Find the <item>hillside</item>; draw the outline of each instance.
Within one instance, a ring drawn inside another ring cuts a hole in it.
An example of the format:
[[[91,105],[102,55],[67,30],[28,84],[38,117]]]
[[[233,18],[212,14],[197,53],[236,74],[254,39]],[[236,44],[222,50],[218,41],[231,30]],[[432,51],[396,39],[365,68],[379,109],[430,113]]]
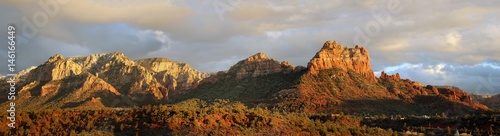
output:
[[[293,88],[296,84],[301,74],[306,70],[302,67],[295,67],[287,62],[281,62],[277,61],[272,58],[268,58],[266,54],[262,53],[258,53],[240,61],[234,65],[226,72],[219,72],[204,79],[198,88],[192,90],[187,94],[178,98],[175,102],[192,98],[196,98],[204,100],[226,99],[243,102],[245,104],[254,106],[257,105],[262,104],[266,105],[277,102],[274,95],[278,93],[278,91]]]

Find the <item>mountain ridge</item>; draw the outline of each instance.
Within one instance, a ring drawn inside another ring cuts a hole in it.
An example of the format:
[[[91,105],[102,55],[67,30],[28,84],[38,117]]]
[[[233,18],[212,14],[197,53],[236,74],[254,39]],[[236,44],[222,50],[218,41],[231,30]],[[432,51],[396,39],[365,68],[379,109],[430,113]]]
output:
[[[60,54],[57,54],[51,57],[44,63],[36,67],[32,67],[16,77],[16,84],[20,85],[19,97],[26,103],[30,103],[36,107],[43,107],[62,108],[69,103],[79,103],[90,100],[93,98],[99,98],[105,105],[110,107],[125,106],[137,106],[147,104],[159,104],[167,101],[176,95],[181,94],[185,91],[197,86],[200,81],[208,75],[198,71],[186,64],[172,61],[165,61],[165,59],[152,59],[132,60],[120,52],[93,54],[87,56],[65,57]],[[70,95],[80,90],[85,90],[85,92],[108,93],[113,94],[109,98],[91,95],[81,96],[86,98],[79,99],[79,95]],[[143,61],[153,64],[161,64],[169,66],[168,70],[152,69],[154,66],[145,66]],[[2,97],[0,102],[8,101]],[[45,99],[45,97],[53,97],[53,99]],[[80,83],[84,83],[81,85],[75,85]],[[68,101],[58,101],[63,99]]]
[[[150,104],[173,103],[192,98],[199,98],[204,100],[227,99],[242,102],[249,105],[258,106],[274,107],[279,109],[294,111],[300,110],[313,113],[350,112],[359,112],[378,113],[383,112],[416,113],[442,112],[459,114],[479,110],[488,110],[488,107],[473,101],[469,95],[456,88],[446,88],[429,85],[425,86],[409,79],[401,79],[399,74],[388,75],[383,71],[380,77],[375,77],[370,65],[370,58],[367,49],[358,45],[351,48],[339,44],[335,41],[326,41],[318,52],[311,59],[307,67],[293,65],[285,61],[278,61],[260,52],[239,61],[226,71],[222,71],[210,75],[198,71],[185,63],[177,62],[164,58],[149,58],[137,60],[132,60],[120,52],[106,53],[64,58],[60,53],[49,58],[45,63],[26,71],[26,81],[17,80],[23,86],[19,94],[25,100],[24,104],[30,104],[35,106],[53,108],[68,108],[95,103],[106,107],[137,106]],[[445,105],[452,106],[448,109]]]
[[[234,65],[226,72],[220,72],[203,80],[208,82],[202,83],[199,89],[194,89],[187,98],[204,98],[204,100],[211,100],[219,98],[240,101],[252,105],[263,105],[287,110],[317,113],[332,112],[368,112],[377,113],[381,111],[388,111],[404,113],[410,113],[427,114],[431,112],[442,113],[455,113],[460,114],[477,110],[489,110],[486,106],[471,100],[469,96],[460,90],[435,87],[431,85],[424,86],[418,82],[400,78],[399,74],[387,75],[384,71],[380,77],[375,77],[369,65],[369,57],[368,52],[365,48],[357,46],[351,48],[345,47],[333,41],[327,41],[312,59],[307,68],[290,73],[282,72],[276,72],[267,76],[248,76],[253,74],[242,72],[248,75],[237,78],[239,68],[244,67],[255,68],[255,63],[270,58],[260,53],[254,55],[240,61]],[[247,100],[248,96],[259,101]],[[444,105],[452,106],[456,108],[448,108]],[[277,60],[273,64],[280,64]],[[269,82],[262,82],[257,79],[263,80]],[[435,105],[430,107],[426,105]]]

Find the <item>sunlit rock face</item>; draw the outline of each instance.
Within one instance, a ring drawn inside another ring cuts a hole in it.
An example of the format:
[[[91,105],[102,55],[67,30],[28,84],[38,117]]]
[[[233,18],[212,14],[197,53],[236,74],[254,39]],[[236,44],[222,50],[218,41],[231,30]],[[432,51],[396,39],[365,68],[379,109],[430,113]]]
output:
[[[335,68],[333,67],[340,68],[345,70],[349,69],[359,73],[364,76],[370,79],[370,81],[376,82],[377,81],[371,68],[370,63],[369,53],[364,47],[360,47],[357,45],[353,48],[344,47],[335,41],[327,41],[323,46],[321,50],[311,59],[308,65],[309,72],[313,74],[317,74],[319,70],[326,69]]]

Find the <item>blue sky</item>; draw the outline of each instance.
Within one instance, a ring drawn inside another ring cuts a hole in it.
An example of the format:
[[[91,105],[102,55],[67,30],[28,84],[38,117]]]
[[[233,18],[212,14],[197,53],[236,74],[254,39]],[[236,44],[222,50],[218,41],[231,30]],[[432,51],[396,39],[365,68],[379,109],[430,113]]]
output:
[[[326,40],[335,40],[344,46],[353,47],[357,44],[367,48],[370,52],[372,68],[377,75],[383,70],[390,74],[400,73],[402,78],[408,78],[426,84],[458,86],[475,93],[486,94],[500,94],[500,15],[500,2],[493,0],[476,1],[462,0],[412,1],[408,0],[352,1],[328,0],[278,0],[274,1],[260,0],[249,1],[237,0],[146,0],[142,1],[130,0],[48,0],[42,1],[20,0],[0,1],[0,31],[6,32],[6,25],[15,24],[20,31],[17,35],[22,39],[17,47],[18,57],[17,65],[19,69],[44,63],[49,57],[57,53],[70,56],[119,51],[133,59],[156,57],[162,57],[186,63],[203,72],[214,72],[227,69],[238,61],[258,52],[263,52],[279,61],[288,61],[295,65],[306,65]],[[0,53],[0,59],[6,60],[6,47]],[[30,23],[36,28],[36,33],[26,26]],[[7,38],[0,38],[0,42],[5,43]],[[7,37],[6,33],[0,33],[0,37]],[[8,71],[0,71],[2,75]]]

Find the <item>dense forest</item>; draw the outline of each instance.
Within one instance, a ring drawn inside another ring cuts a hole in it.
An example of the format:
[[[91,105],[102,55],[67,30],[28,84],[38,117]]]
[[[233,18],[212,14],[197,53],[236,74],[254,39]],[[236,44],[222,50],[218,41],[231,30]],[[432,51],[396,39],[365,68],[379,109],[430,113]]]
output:
[[[244,135],[289,135],[293,134],[314,135],[399,135],[409,133],[417,133],[430,135],[435,134],[450,134],[456,131],[473,133],[479,135],[500,135],[499,122],[495,117],[498,113],[490,112],[464,117],[446,117],[446,115],[439,115],[432,118],[423,120],[416,117],[409,116],[404,120],[399,120],[405,115],[345,115],[341,113],[337,114],[311,114],[295,112],[283,112],[272,109],[257,107],[249,108],[242,103],[219,99],[209,102],[197,99],[192,99],[171,105],[159,105],[128,108],[84,109],[75,109],[53,110],[22,112],[17,115],[16,130],[1,126],[0,135],[77,135],[81,134],[100,135]],[[450,127],[440,127],[436,122],[442,122],[441,126],[446,126],[446,123],[455,125]],[[462,126],[455,127],[458,120]],[[1,117],[6,118],[6,114]],[[397,116],[398,120],[393,119]],[[6,119],[3,123],[7,124]]]

